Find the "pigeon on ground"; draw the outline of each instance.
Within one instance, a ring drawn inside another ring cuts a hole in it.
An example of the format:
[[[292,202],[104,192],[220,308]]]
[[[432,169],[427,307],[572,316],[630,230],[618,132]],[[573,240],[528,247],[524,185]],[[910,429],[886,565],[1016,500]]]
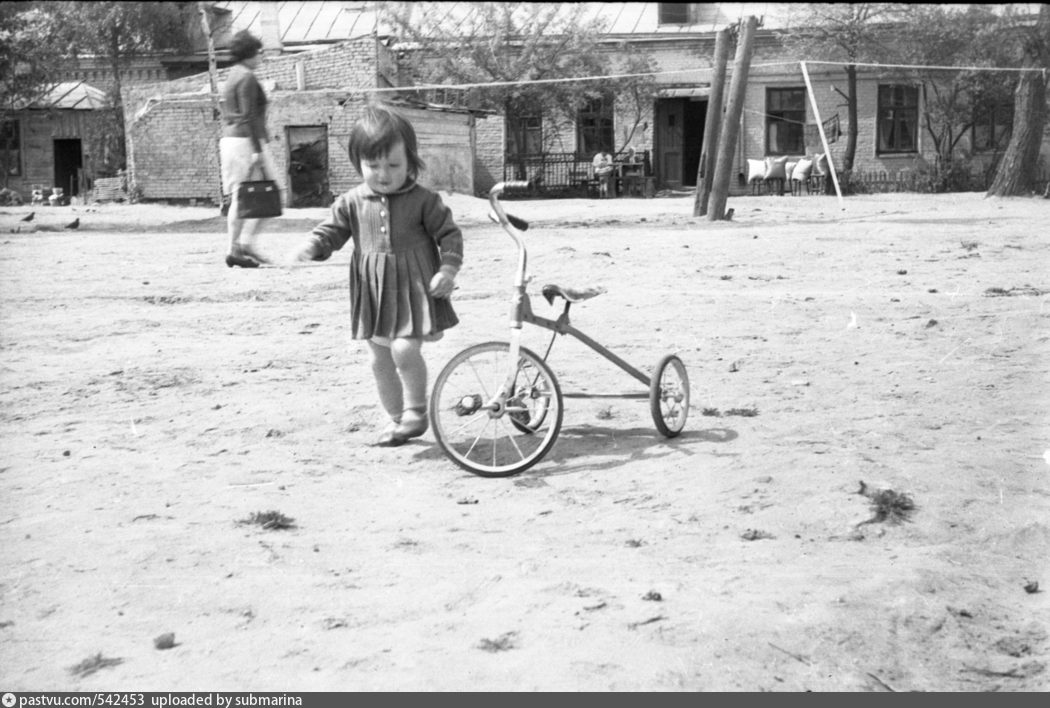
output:
[[[21,219],[21,221],[25,222],[29,222],[33,220],[35,215],[35,212],[31,212],[31,213]]]
[[[79,217],[70,223],[65,226],[66,229],[76,229],[79,227],[80,223]]]

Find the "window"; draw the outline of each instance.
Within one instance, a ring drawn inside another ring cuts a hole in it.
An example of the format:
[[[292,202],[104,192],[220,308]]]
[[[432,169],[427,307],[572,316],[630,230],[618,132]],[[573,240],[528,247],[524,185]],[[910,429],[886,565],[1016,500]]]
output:
[[[1013,101],[1007,98],[993,99],[985,97],[979,97],[974,101],[973,146],[974,152],[991,151],[1001,151],[1007,146],[1012,132],[1013,110]]]
[[[804,129],[806,113],[806,92],[804,88],[768,88],[766,99],[766,155],[805,155]]]
[[[6,174],[10,176],[22,176],[20,140],[20,124],[18,120],[8,120],[0,123],[0,165]]]
[[[577,112],[577,153],[584,157],[589,158],[601,150],[614,152],[613,98],[610,96],[590,101]]]
[[[878,154],[895,153],[909,153],[917,151],[918,119],[918,88],[914,86],[900,85],[879,85],[878,91],[877,150]]]
[[[690,24],[690,3],[658,3],[658,22],[660,25],[669,24]]]
[[[542,154],[542,119],[540,115],[514,116],[509,110],[506,122],[506,154],[511,157],[518,157]]]

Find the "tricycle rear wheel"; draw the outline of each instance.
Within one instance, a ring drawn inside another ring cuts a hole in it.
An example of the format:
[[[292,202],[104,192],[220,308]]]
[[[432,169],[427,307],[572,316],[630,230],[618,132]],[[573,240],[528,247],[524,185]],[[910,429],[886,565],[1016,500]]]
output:
[[[684,364],[678,356],[670,354],[663,357],[657,365],[652,376],[650,386],[650,409],[654,423],[658,431],[666,437],[677,437],[683,429],[688,415],[690,392],[688,376]]]

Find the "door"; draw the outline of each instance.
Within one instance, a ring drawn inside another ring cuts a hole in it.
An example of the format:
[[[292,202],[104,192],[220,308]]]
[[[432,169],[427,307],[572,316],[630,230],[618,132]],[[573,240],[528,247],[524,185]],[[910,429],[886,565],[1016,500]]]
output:
[[[692,99],[685,102],[683,124],[684,128],[683,147],[683,185],[687,187],[695,187],[698,173],[706,122],[707,100]]]
[[[289,207],[298,208],[328,206],[334,201],[334,196],[329,189],[328,156],[328,141],[327,126],[290,126],[286,128],[286,135],[289,152],[288,168],[289,198]]]
[[[55,139],[53,143],[54,157],[54,182],[52,186],[61,188],[67,197],[79,195],[79,177],[83,165],[81,139]]]
[[[658,180],[662,185],[673,189],[682,187],[683,157],[684,102],[680,99],[663,99],[656,102],[656,130],[654,140],[656,147],[656,162],[654,166]]]

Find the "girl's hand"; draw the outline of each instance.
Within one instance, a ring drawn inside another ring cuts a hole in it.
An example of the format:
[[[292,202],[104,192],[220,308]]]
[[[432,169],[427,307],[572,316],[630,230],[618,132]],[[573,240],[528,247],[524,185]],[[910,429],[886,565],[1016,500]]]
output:
[[[289,255],[289,260],[292,262],[306,262],[315,260],[318,255],[316,249],[315,245],[312,241],[293,251]]]
[[[455,277],[447,267],[442,267],[433,277],[430,283],[430,293],[436,298],[447,298],[453,291],[455,284]]]

